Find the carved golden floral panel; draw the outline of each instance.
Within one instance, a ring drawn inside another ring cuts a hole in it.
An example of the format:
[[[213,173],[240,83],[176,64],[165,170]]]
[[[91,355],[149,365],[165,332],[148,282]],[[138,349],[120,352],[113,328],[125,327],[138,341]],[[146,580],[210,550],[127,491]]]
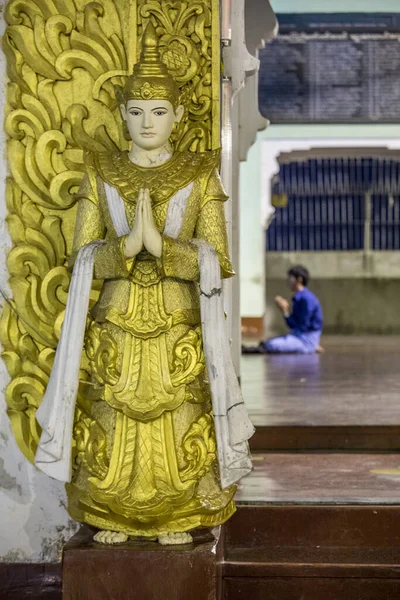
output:
[[[217,0],[170,1],[158,0],[100,0],[96,2],[77,0],[11,0],[5,10],[7,29],[2,43],[7,59],[8,86],[5,125],[10,173],[7,183],[7,218],[13,246],[7,258],[13,302],[5,305],[0,324],[0,337],[3,347],[3,356],[12,379],[6,391],[8,411],[19,446],[29,461],[33,459],[40,432],[34,417],[48,381],[64,313],[70,277],[66,265],[71,249],[75,217],[75,195],[84,172],[83,155],[85,150],[97,151],[127,148],[113,86],[123,84],[140,52],[140,35],[150,19],[158,32],[163,59],[181,87],[187,103],[187,118],[173,139],[177,148],[199,152],[218,148],[220,144],[220,66],[219,7]],[[85,379],[85,356],[81,375]],[[97,297],[95,288],[92,292],[92,303]]]

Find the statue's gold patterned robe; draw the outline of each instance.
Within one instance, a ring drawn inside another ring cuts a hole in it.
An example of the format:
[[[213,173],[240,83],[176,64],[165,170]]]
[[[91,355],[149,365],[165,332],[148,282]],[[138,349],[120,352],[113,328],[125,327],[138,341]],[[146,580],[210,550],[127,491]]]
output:
[[[175,153],[167,163],[150,169],[133,165],[126,153],[91,155],[87,157],[87,173],[79,192],[77,219],[71,265],[82,245],[101,238],[107,242],[96,251],[94,277],[103,282],[99,300],[93,309],[85,341],[89,379],[81,384],[74,433],[76,447],[73,480],[67,487],[70,514],[75,519],[103,529],[121,531],[133,536],[155,537],[159,534],[221,524],[234,513],[233,497],[235,486],[222,491],[220,486],[212,410],[201,334],[198,250],[190,241],[194,238],[204,239],[216,249],[220,260],[222,277],[233,275],[228,255],[224,208],[225,195],[217,170],[218,154],[211,152],[201,154]],[[177,240],[164,236],[162,256],[156,259],[143,250],[135,259],[126,260],[123,251],[125,236],[118,237],[109,212],[103,182],[116,187],[124,201],[128,223],[132,228],[139,188],[150,188],[155,223],[160,233],[164,230],[169,202],[176,192],[193,182],[182,227]]]

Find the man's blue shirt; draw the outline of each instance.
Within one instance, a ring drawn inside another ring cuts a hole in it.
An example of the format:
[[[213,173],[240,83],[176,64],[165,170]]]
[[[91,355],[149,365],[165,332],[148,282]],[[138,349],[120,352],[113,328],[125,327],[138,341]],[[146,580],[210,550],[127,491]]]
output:
[[[299,335],[306,333],[317,331],[321,331],[323,327],[323,315],[320,303],[317,297],[306,287],[302,290],[297,292],[293,298],[293,305],[291,315],[285,318],[287,324],[293,333]]]

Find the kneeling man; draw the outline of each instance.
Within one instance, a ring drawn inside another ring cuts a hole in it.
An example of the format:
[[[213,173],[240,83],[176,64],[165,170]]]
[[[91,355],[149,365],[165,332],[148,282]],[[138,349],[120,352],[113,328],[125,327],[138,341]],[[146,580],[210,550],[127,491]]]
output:
[[[324,351],[319,344],[323,326],[323,315],[319,300],[307,287],[310,278],[308,270],[304,267],[299,265],[292,268],[288,271],[288,286],[294,294],[291,309],[288,301],[279,295],[274,299],[278,308],[283,315],[290,330],[290,334],[269,339],[260,343],[258,347],[242,347],[243,354],[256,353],[291,353],[310,354]]]

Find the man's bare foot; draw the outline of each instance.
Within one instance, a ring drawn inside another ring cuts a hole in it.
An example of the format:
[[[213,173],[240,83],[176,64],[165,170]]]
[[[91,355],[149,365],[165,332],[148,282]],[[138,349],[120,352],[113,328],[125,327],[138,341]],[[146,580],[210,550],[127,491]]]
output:
[[[113,545],[114,544],[118,544],[126,542],[128,540],[128,536],[124,533],[105,530],[101,530],[94,537],[94,541],[98,543]]]
[[[192,542],[193,540],[192,536],[188,533],[181,533],[169,533],[163,534],[158,537],[158,542],[162,545],[169,545],[188,544]]]
[[[321,354],[325,353],[325,348],[320,345],[318,345],[316,349],[316,353]]]

